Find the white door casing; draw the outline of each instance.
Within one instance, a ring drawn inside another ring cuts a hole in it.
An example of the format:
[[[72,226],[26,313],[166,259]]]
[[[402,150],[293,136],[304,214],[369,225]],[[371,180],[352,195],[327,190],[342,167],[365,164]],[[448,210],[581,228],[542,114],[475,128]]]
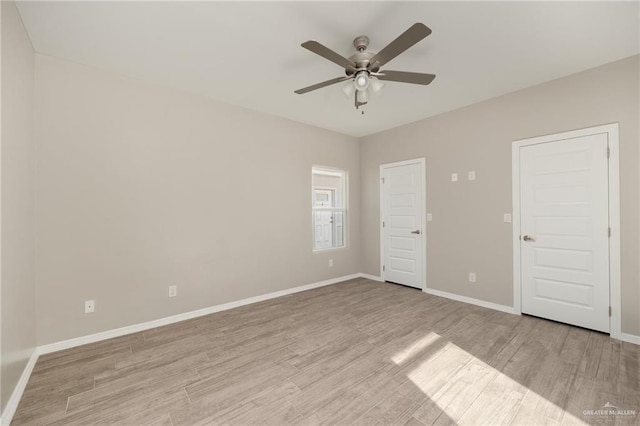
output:
[[[425,165],[424,158],[395,163],[380,165],[381,194],[381,276],[384,280],[421,289],[426,289],[425,272],[426,236],[424,226],[425,198]]]
[[[619,331],[619,227],[617,157],[617,124],[514,142],[514,310],[591,329],[611,333],[614,338]],[[609,312],[610,305],[618,316],[610,320]]]

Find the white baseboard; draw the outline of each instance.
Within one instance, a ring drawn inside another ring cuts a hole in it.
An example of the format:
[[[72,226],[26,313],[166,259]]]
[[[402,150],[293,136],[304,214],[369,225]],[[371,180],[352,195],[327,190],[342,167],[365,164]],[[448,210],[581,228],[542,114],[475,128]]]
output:
[[[425,293],[454,300],[475,305],[511,314],[515,314],[513,307],[498,304],[464,296],[459,295],[438,290],[428,288],[425,290],[423,290]]]
[[[338,283],[352,279],[359,278],[361,274],[357,273],[349,275],[278,291],[232,302],[226,303],[150,321],[80,337],[44,345],[38,348],[40,354],[45,354],[75,347],[108,339],[138,332],[206,315],[279,297]]]
[[[517,314],[513,308],[508,306],[497,304],[463,296],[434,289],[422,290],[426,293],[450,299],[471,304],[512,314]],[[625,342],[640,345],[640,336],[626,333],[621,333],[617,336],[611,335],[611,337]]]
[[[384,281],[381,277],[368,274],[364,273],[360,273],[359,275],[361,278],[365,278],[371,280],[380,282],[384,282]]]
[[[626,333],[621,333],[618,337],[619,340],[629,343],[640,345],[640,336],[635,335]]]
[[[0,422],[1,426],[9,426],[16,411],[37,360],[38,360],[39,354],[38,348],[35,348],[26,365],[21,376],[14,389],[2,415]]]

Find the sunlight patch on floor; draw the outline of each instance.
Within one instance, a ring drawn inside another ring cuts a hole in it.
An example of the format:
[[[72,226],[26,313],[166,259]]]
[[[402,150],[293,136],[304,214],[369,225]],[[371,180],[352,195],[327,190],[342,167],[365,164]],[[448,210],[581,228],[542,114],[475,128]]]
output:
[[[429,333],[390,357],[399,366],[412,361],[418,364],[406,374],[412,383],[453,421],[459,424],[557,424],[564,423],[582,425],[587,424],[547,399],[452,343],[448,342],[436,351],[428,352],[429,347],[443,338],[434,333]],[[433,417],[434,405],[425,404],[414,415],[419,421],[422,414],[427,418]],[[421,353],[427,351],[428,355]]]
[[[402,350],[393,355],[391,359],[395,364],[400,365],[411,359],[422,352],[429,346],[437,340],[440,339],[440,336],[432,332],[430,332],[423,337],[417,340]]]

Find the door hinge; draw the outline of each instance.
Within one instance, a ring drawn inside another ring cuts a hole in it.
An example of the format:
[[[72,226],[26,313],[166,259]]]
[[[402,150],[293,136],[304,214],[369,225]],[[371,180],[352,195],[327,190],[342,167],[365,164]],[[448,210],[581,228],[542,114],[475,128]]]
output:
[[[383,177],[382,176],[381,180],[384,185],[385,182],[385,178]]]
[[[608,227],[608,237],[610,238],[612,233],[611,228],[612,227]]]
[[[609,306],[609,312],[608,310],[609,314],[609,317],[613,316],[612,315],[612,308],[613,307]]]
[[[385,265],[382,266],[383,271],[387,270],[386,269]]]
[[[607,159],[611,158],[610,157],[610,149],[607,145]]]
[[[385,223],[384,220],[382,223],[382,227],[385,228]]]

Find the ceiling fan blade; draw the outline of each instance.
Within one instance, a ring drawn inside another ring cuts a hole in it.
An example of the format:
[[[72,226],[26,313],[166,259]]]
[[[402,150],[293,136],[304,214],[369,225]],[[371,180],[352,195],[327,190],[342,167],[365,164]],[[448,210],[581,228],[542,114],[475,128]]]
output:
[[[301,44],[302,47],[327,59],[346,69],[355,69],[356,65],[350,60],[342,56],[321,44],[316,41],[311,40]]]
[[[387,63],[406,50],[429,35],[433,31],[421,23],[416,23],[371,58],[368,67],[370,70],[381,66]]]
[[[300,94],[302,94],[337,83],[351,79],[353,77],[346,76],[344,77],[340,77],[329,80],[319,83],[300,89],[296,90],[295,93]]]
[[[433,81],[436,76],[433,74],[418,73],[410,72],[398,71],[384,70],[379,73],[375,74],[379,80],[393,81],[400,82],[416,84],[427,85]]]

